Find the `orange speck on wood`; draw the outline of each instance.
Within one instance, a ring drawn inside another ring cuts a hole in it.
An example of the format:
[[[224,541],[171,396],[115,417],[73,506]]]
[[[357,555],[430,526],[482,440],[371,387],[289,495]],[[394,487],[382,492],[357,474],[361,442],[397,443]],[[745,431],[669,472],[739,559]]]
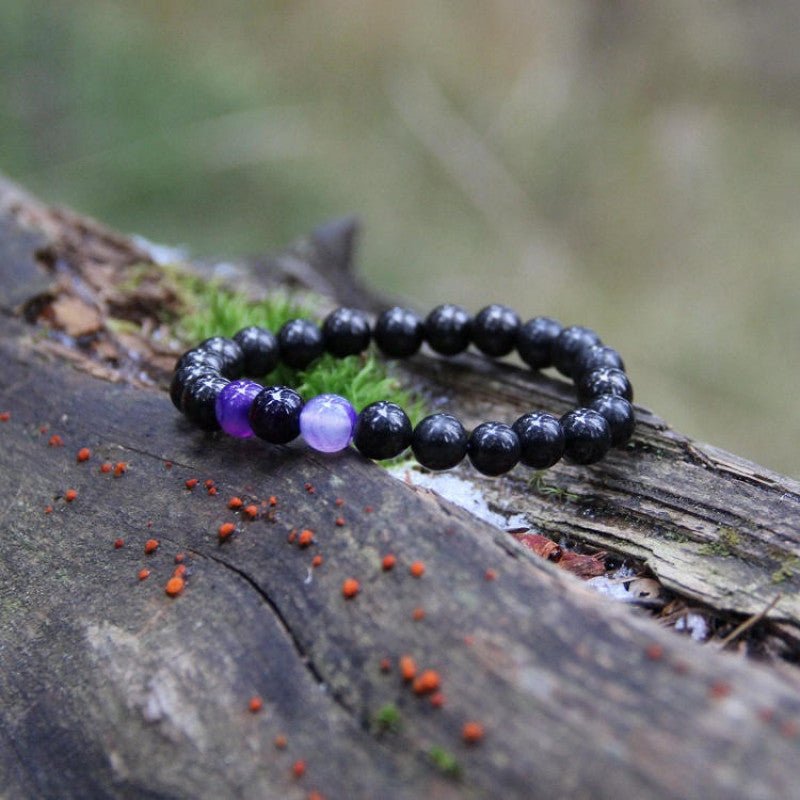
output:
[[[60,447],[64,445],[63,440],[61,436],[57,434],[53,434],[48,441],[49,446],[54,447]]]
[[[174,463],[170,460],[166,460],[165,462],[164,460],[164,468],[168,470],[172,469]]]
[[[268,501],[269,505],[269,506],[273,507],[277,506],[278,501],[276,496],[270,496]]]
[[[305,774],[306,770],[306,765],[304,760],[299,759],[294,762],[292,769],[293,774],[297,779],[301,778]]]
[[[47,514],[51,514],[53,511],[53,506],[51,505],[47,505],[46,507],[45,505],[44,513]]]
[[[340,516],[335,519],[335,525],[341,527],[345,525],[345,521],[344,517]]]
[[[497,577],[497,573],[493,568],[488,568],[484,574],[484,579],[487,581],[494,581]]]
[[[307,800],[325,800],[324,796],[320,792],[316,791],[311,791],[307,796]]]
[[[186,564],[180,564],[175,567],[173,573],[173,577],[181,577],[181,578],[185,577],[187,570]]]
[[[185,586],[185,582],[183,578],[179,576],[172,576],[167,582],[165,588],[165,593],[171,597],[179,595],[183,590]]]
[[[287,542],[290,543],[294,543],[297,537],[297,532],[295,528],[292,528],[287,535]]]
[[[387,657],[385,657],[380,660],[379,667],[381,672],[387,673],[391,671],[391,660]]]
[[[796,738],[800,733],[800,726],[796,720],[785,720],[780,727],[780,732],[783,737],[788,738]]]
[[[178,552],[177,554],[176,552],[174,559],[175,563],[179,564],[185,561],[186,555],[182,552]]]
[[[431,693],[439,689],[441,683],[439,674],[434,670],[425,670],[417,676],[413,683],[412,688],[415,694],[422,695]]]
[[[222,540],[225,540],[233,534],[235,530],[235,523],[227,522],[220,525],[218,531],[219,538]]]
[[[650,660],[654,661],[658,661],[662,659],[664,654],[663,646],[657,643],[650,643],[645,649],[645,657]]]
[[[445,704],[445,697],[442,693],[437,691],[431,695],[429,701],[432,707],[437,708],[442,708]]]
[[[9,411],[2,411],[4,412],[0,412],[0,422],[6,422],[10,420],[11,414]]]
[[[197,478],[190,478],[185,481],[185,486],[188,490],[192,490],[196,487],[199,482]]]
[[[110,473],[112,470],[112,466],[109,462],[105,462],[100,465],[99,470],[101,473],[106,474]]]
[[[144,568],[139,571],[138,576],[138,580],[142,581],[148,578],[150,574],[150,570],[145,568]]]
[[[84,447],[79,449],[76,455],[77,462],[81,463],[89,460],[91,456],[91,451],[88,447]]]
[[[712,683],[709,689],[709,695],[714,699],[722,699],[728,696],[732,693],[732,687],[730,683],[722,680],[717,680]]]
[[[229,499],[228,503],[228,507],[233,510],[238,510],[243,506],[243,502],[240,497],[234,496]]]
[[[323,557],[317,553],[312,560],[312,567],[317,567],[321,566],[323,562]]]
[[[214,480],[209,478],[204,481],[204,485],[206,489],[208,489],[215,485],[215,484]]]
[[[250,698],[248,705],[249,711],[252,713],[256,713],[260,711],[263,707],[263,703],[262,699],[258,695],[254,695],[254,696]]]
[[[414,659],[408,655],[400,656],[399,663],[399,667],[401,675],[404,681],[409,682],[413,680],[416,675],[417,668]]]
[[[410,572],[413,577],[418,578],[422,576],[425,571],[425,567],[424,563],[420,561],[416,561],[411,564],[409,568]]]
[[[314,539],[314,535],[312,530],[305,529],[300,532],[298,539],[299,546],[304,548],[309,546],[313,543]]]
[[[413,610],[412,615],[412,619],[415,621],[421,621],[425,616],[425,612],[423,608],[418,607]]]
[[[463,725],[462,732],[462,737],[465,743],[470,744],[474,744],[480,741],[484,735],[484,729],[480,722],[472,721],[468,721]]]
[[[274,745],[277,749],[281,749],[281,750],[286,748],[288,743],[287,738],[284,734],[280,734],[275,737],[274,741]]]
[[[392,554],[388,554],[383,557],[382,562],[382,569],[385,571],[389,571],[393,569],[396,563],[396,557]]]
[[[213,496],[214,496],[218,493],[218,489],[214,486],[210,486],[207,490],[208,495]]]
[[[255,519],[258,515],[258,506],[252,504],[244,507],[243,511],[244,515],[250,519]]]
[[[72,502],[77,498],[78,494],[75,489],[69,489],[64,493],[64,498],[66,502]]]
[[[312,483],[306,482],[304,485],[305,490],[310,494],[314,494],[315,492],[315,488]]]
[[[126,462],[117,462],[114,468],[114,477],[120,477],[126,473],[128,466]]]
[[[373,508],[372,506],[368,505],[363,508],[364,513],[372,513],[374,509]]]
[[[359,581],[353,578],[348,578],[343,582],[342,589],[343,596],[347,599],[352,599],[359,593],[360,589]]]
[[[119,549],[123,547],[124,545],[124,540],[121,538],[117,538],[114,542],[114,547],[115,549]]]
[[[343,498],[337,497],[334,502],[337,507],[339,507],[343,506],[345,502]]]
[[[154,539],[149,539],[145,542],[144,549],[145,554],[152,554],[158,549],[159,545],[159,541]]]

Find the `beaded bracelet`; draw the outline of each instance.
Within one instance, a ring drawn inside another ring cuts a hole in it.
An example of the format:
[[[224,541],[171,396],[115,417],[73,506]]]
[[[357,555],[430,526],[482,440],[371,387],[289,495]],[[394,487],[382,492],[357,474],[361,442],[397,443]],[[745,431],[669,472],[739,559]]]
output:
[[[622,447],[634,432],[633,390],[618,351],[603,345],[596,332],[581,326],[564,327],[551,318],[538,316],[523,324],[513,309],[500,305],[488,305],[473,318],[460,306],[449,304],[437,306],[424,320],[412,311],[397,306],[381,313],[372,328],[365,312],[342,307],[327,315],[321,328],[307,319],[292,319],[283,325],[277,335],[255,325],[241,330],[231,339],[215,336],[183,354],[177,362],[169,391],[173,404],[201,429],[223,431],[238,438],[257,436],[273,444],[286,444],[300,435],[312,449],[327,453],[342,451],[352,442],[364,456],[378,460],[394,458],[410,446],[418,462],[430,470],[454,468],[466,455],[479,472],[493,476],[509,471],[519,462],[535,469],[549,468],[563,456],[578,465],[599,462],[611,447]],[[581,406],[558,418],[541,410],[524,414],[511,425],[493,421],[482,423],[469,433],[453,415],[439,412],[426,417],[414,427],[399,405],[385,400],[372,403],[358,413],[345,398],[328,393],[305,400],[287,386],[263,386],[241,375],[268,375],[280,362],[302,370],[325,352],[339,358],[363,352],[372,340],[386,357],[401,358],[416,354],[424,341],[435,352],[448,357],[463,352],[471,343],[491,359],[505,356],[515,348],[521,359],[534,370],[552,366],[574,381]]]

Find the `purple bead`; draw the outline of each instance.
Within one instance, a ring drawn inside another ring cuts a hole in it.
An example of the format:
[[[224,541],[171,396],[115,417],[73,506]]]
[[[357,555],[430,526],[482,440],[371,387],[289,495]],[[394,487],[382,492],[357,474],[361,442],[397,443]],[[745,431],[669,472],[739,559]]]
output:
[[[242,379],[230,382],[218,395],[215,408],[217,419],[222,430],[232,436],[239,438],[248,438],[254,435],[248,419],[248,413],[254,399],[262,390],[263,386],[250,380]]]
[[[300,415],[300,427],[302,436],[310,447],[320,452],[333,453],[345,449],[351,440],[357,415],[352,405],[343,397],[332,394],[323,394],[310,399],[304,406]]]

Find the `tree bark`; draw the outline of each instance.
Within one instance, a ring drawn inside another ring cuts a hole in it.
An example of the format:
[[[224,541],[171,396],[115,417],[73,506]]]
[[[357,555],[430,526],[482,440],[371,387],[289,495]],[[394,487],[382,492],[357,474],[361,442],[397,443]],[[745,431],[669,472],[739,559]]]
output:
[[[122,277],[152,257],[149,249],[72,213],[45,207],[7,182],[0,182],[0,412],[0,483],[5,491],[0,542],[0,783],[9,797],[300,798],[318,790],[327,798],[787,798],[799,795],[800,703],[793,667],[774,668],[691,642],[632,609],[597,596],[575,578],[528,551],[506,532],[431,492],[397,479],[353,451],[329,459],[297,446],[275,447],[198,432],[179,418],[163,389],[168,354],[118,337],[105,321]],[[521,468],[502,480],[481,479],[465,467],[455,473],[502,515],[524,515],[527,526],[556,539],[564,536],[644,561],[665,586],[735,621],[761,611],[781,592],[761,629],[793,651],[798,641],[797,559],[800,554],[800,486],[794,481],[682,436],[648,411],[638,408],[639,426],[631,446],[586,469],[561,464],[533,483]],[[451,363],[421,355],[402,367],[406,379],[455,410],[470,424],[486,418],[511,419],[534,404],[560,411],[570,406],[570,388],[559,381],[467,356]],[[350,275],[354,224],[328,226],[276,258],[253,261],[248,274],[254,291],[279,284],[312,286],[336,301],[374,307],[378,302]],[[49,337],[35,324],[60,296],[78,297],[102,319],[99,334],[74,341]],[[442,707],[415,693],[397,666],[402,655],[441,675]],[[186,587],[177,598],[164,593],[179,554],[185,554]],[[233,495],[257,506],[256,520],[227,508]],[[461,736],[466,722],[480,722],[485,736],[470,746]],[[341,585],[350,576],[360,581],[360,594],[345,600]],[[290,532],[313,529],[314,545],[302,549]],[[234,521],[237,533],[220,542],[219,525]],[[390,552],[398,557],[394,570],[382,571],[381,557]],[[422,578],[409,574],[415,560],[426,565]],[[247,708],[254,695],[264,700],[257,714]],[[88,462],[75,458],[81,447],[91,448]],[[144,554],[148,539],[160,542],[155,553]]]

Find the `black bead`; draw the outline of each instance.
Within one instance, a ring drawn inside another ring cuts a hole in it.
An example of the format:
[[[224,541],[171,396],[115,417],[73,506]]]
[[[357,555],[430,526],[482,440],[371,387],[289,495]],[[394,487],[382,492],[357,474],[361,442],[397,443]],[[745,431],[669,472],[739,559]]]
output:
[[[317,325],[307,319],[293,319],[285,323],[277,335],[280,355],[285,364],[296,369],[304,369],[325,352],[322,333]]]
[[[414,429],[411,444],[414,456],[421,465],[429,469],[436,470],[450,469],[460,463],[466,454],[468,435],[462,425],[454,416],[444,413],[437,413],[424,418]]]
[[[487,422],[479,425],[473,430],[468,440],[467,451],[470,461],[477,470],[485,475],[496,476],[511,470],[519,460],[521,449],[519,438],[510,426],[497,422]]]
[[[174,369],[177,371],[183,368],[193,366],[203,366],[209,369],[217,371],[221,374],[225,363],[223,357],[217,353],[207,350],[202,350],[197,348],[193,348],[184,353],[177,361]]]
[[[573,367],[573,375],[577,380],[584,374],[600,368],[611,367],[624,371],[625,369],[624,363],[619,353],[613,348],[602,345],[594,345],[594,346],[581,350],[575,360]]]
[[[455,355],[465,350],[470,345],[472,321],[470,314],[461,306],[450,304],[444,304],[436,307],[427,316],[424,324],[426,341],[433,350],[443,355]]]
[[[521,447],[520,461],[527,466],[537,469],[545,469],[555,464],[563,456],[565,442],[564,433],[559,420],[553,415],[543,412],[531,412],[522,416],[513,423],[512,428],[519,438]]]
[[[222,375],[228,378],[233,379],[240,377],[243,373],[244,361],[244,355],[238,344],[231,339],[220,336],[216,336],[205,340],[198,345],[197,350],[214,353],[220,356],[223,362],[222,371]]]
[[[261,377],[267,375],[278,365],[280,358],[279,348],[276,336],[269,330],[256,326],[250,326],[240,330],[234,335],[233,339],[242,349],[244,356],[244,374],[254,377]]]
[[[561,323],[551,318],[539,316],[530,320],[521,326],[517,334],[516,347],[521,359],[533,369],[543,369],[553,364],[553,346],[562,329]]]
[[[186,388],[195,380],[203,376],[212,377],[221,377],[220,370],[201,364],[192,364],[176,369],[171,380],[169,392],[171,401],[179,411],[184,412],[183,395]]]
[[[222,377],[218,374],[206,374],[198,377],[187,384],[182,395],[181,402],[185,414],[193,423],[202,429],[212,431],[220,428],[216,415],[216,399],[220,392],[229,382],[226,378]]]
[[[353,441],[357,449],[366,457],[378,460],[393,458],[397,456],[410,445],[412,438],[412,426],[410,420],[400,406],[388,401],[378,401],[367,406],[359,413],[354,429]]]
[[[603,416],[595,410],[584,408],[579,408],[565,414],[560,421],[564,432],[565,442],[564,456],[576,464],[590,464],[601,460],[611,446],[611,433],[609,424]]]
[[[602,395],[608,394],[621,396],[630,402],[633,398],[633,388],[626,374],[620,369],[605,367],[583,374],[577,382],[577,391],[581,402],[587,402]]]
[[[371,336],[369,319],[363,311],[347,308],[338,308],[329,314],[324,321],[322,328],[323,337],[326,350],[335,357],[340,358],[361,353],[368,347]]]
[[[483,353],[491,357],[496,357],[507,355],[513,349],[521,322],[519,317],[512,309],[502,305],[494,304],[484,307],[475,317],[472,328],[472,341]]]
[[[608,422],[611,434],[611,447],[622,447],[631,437],[635,429],[635,413],[632,405],[625,398],[616,395],[606,394],[591,401],[588,406],[602,415]]]
[[[282,386],[271,386],[265,388],[255,396],[249,412],[249,421],[255,435],[273,444],[285,444],[296,438],[300,432],[300,415],[303,405],[303,400],[297,392],[290,388]]]
[[[563,329],[556,339],[553,345],[553,362],[559,372],[568,377],[572,377],[574,364],[581,351],[602,343],[598,335],[591,329],[580,326],[571,326]]]
[[[401,358],[410,356],[418,351],[424,338],[424,326],[419,316],[411,310],[398,307],[393,307],[381,313],[376,322],[373,337],[377,345],[386,356],[393,358]]]

